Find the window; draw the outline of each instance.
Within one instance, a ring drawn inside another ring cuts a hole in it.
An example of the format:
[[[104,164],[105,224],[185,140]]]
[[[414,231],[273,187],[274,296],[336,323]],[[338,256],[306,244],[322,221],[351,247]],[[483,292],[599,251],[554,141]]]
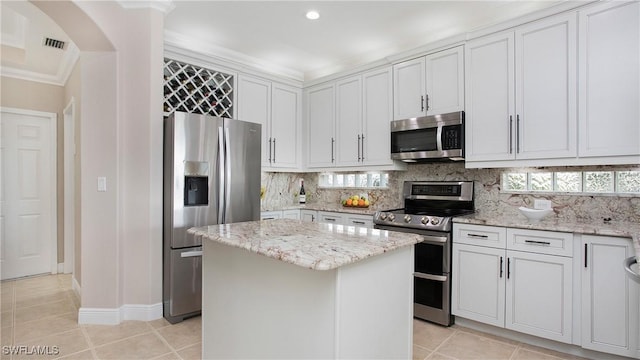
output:
[[[582,194],[580,193],[599,194],[609,193],[616,194],[640,194],[640,171],[575,171],[573,172],[525,172],[503,173],[502,178],[502,190],[508,192],[548,192],[569,193]]]
[[[372,173],[322,173],[319,177],[319,187],[322,188],[387,188],[389,177],[388,173],[370,172]]]

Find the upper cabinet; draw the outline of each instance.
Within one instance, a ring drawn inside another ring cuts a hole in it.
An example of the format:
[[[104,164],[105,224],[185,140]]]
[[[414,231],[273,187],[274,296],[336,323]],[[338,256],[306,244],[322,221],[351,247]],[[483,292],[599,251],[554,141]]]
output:
[[[439,114],[464,110],[464,51],[462,45],[453,48],[394,65],[393,69],[394,107],[393,118],[397,120]]]
[[[597,5],[579,11],[580,52],[579,61],[579,105],[579,157],[607,156],[636,156],[632,163],[638,163],[640,152],[640,3],[636,1],[632,2],[615,2],[598,3]]]
[[[392,74],[391,67],[384,67],[332,82],[315,86],[306,90],[308,130],[308,168],[348,167],[355,168],[365,166],[379,166],[389,169],[403,168],[390,159],[390,122],[392,118]]]
[[[465,64],[466,68],[466,162],[523,159],[575,158],[576,150],[576,18],[574,13],[550,18],[520,27],[513,31],[490,36],[471,41],[467,45]]]
[[[293,87],[240,74],[238,78],[238,119],[262,124],[262,170],[296,169],[300,167],[299,150],[299,120],[301,116],[301,90]]]

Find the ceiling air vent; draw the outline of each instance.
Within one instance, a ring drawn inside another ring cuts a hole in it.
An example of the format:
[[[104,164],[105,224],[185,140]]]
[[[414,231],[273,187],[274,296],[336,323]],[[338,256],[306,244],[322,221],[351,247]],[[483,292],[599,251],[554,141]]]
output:
[[[44,42],[43,45],[47,47],[51,47],[59,49],[64,50],[65,44],[65,42],[63,41],[58,40],[50,38],[46,37],[48,38],[44,38]]]

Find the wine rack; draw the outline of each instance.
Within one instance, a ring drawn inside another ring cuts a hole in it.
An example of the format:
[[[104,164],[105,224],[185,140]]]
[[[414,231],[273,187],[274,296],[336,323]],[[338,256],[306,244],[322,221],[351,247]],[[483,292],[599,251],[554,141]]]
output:
[[[210,115],[220,117],[233,118],[233,75],[226,74],[165,58],[164,63],[164,115],[167,116],[176,111]]]

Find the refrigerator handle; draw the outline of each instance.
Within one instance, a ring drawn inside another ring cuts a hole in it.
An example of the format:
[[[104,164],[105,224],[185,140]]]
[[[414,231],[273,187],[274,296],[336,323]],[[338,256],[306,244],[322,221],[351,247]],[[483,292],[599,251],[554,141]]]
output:
[[[225,159],[224,163],[226,168],[224,173],[225,179],[225,190],[224,194],[225,198],[224,214],[223,218],[225,224],[226,222],[226,217],[229,205],[231,204],[230,196],[231,194],[230,188],[231,180],[231,156],[229,148],[230,144],[229,128],[225,127],[224,132],[225,130],[225,153]],[[275,160],[275,153],[274,155],[274,162]]]
[[[224,173],[224,164],[225,156],[224,158],[225,151],[224,144],[224,140],[222,127],[218,127],[218,174],[219,186],[217,199],[218,201],[218,224],[224,223],[224,211],[225,207],[224,200],[225,180]]]

